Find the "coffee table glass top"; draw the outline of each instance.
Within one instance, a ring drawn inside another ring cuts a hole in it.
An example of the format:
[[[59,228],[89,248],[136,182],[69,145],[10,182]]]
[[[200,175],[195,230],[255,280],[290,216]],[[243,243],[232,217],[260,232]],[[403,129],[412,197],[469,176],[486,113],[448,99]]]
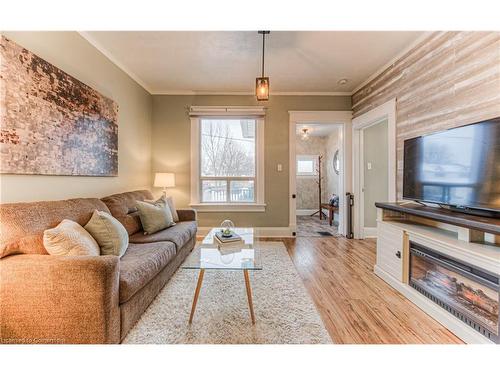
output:
[[[260,251],[254,247],[254,237],[253,228],[234,228],[235,232],[242,237],[242,241],[234,243],[220,244],[214,236],[217,231],[221,228],[214,228],[205,237],[200,245],[190,254],[188,258],[182,266],[185,269],[215,269],[238,270],[261,270]]]

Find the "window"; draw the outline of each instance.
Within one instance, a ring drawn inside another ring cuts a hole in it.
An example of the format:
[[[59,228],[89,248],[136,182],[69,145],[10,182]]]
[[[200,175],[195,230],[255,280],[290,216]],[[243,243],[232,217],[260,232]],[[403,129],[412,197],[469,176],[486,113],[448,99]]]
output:
[[[318,155],[297,155],[297,161],[296,159],[297,164],[296,166],[297,176],[318,176],[317,165],[318,159]]]
[[[255,202],[256,141],[256,119],[201,119],[200,134],[200,181],[201,185],[200,198],[201,203],[216,202],[243,202],[250,203]]]
[[[191,206],[201,211],[265,211],[264,199],[263,128],[264,122],[262,114],[253,116],[246,111],[240,114],[237,112],[227,113],[230,106],[224,109],[208,107],[198,107],[194,118],[192,106],[191,111],[191,170]]]

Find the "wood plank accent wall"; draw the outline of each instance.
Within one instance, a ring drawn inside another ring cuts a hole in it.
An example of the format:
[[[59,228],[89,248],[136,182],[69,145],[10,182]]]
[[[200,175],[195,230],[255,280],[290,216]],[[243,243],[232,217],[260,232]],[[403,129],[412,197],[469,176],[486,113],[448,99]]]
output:
[[[433,32],[381,73],[353,94],[352,98],[354,118],[396,97],[397,177],[397,195],[400,200],[402,196],[403,149],[403,143],[405,139],[491,118],[500,116],[500,32]]]

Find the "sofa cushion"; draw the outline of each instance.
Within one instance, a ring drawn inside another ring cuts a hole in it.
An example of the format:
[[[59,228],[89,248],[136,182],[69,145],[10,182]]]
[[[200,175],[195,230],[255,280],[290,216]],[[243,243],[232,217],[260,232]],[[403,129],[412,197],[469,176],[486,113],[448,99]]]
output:
[[[152,234],[169,227],[175,225],[170,208],[165,198],[163,197],[156,201],[136,201],[143,230],[145,234]]]
[[[135,234],[130,237],[130,243],[153,243],[163,241],[168,241],[173,242],[176,246],[177,251],[186,244],[190,239],[196,235],[197,226],[195,221],[185,221],[183,222],[179,222],[174,226],[160,231],[152,234],[145,235],[141,232]]]
[[[172,260],[176,253],[175,246],[172,242],[153,242],[155,243],[134,244],[130,244],[125,254],[120,260],[119,291],[119,302],[123,303],[129,300],[133,295],[147,284],[151,280]]]
[[[171,211],[174,222],[176,222],[180,221],[179,216],[175,207],[174,200],[173,202],[173,197],[169,196],[167,197],[165,197],[165,199]]]
[[[94,238],[79,224],[73,221],[65,219],[55,227],[44,231],[43,239],[43,243],[46,250],[50,255],[61,256],[100,256],[100,249],[98,244]]]
[[[90,220],[84,227],[92,236],[96,240],[99,245],[101,255],[115,255],[120,257],[124,255],[129,243],[129,236],[126,230],[120,222],[110,214],[102,211],[95,210]]]
[[[135,191],[116,194],[102,198],[101,199],[105,204],[113,216],[126,228],[129,235],[131,235],[142,230],[142,227],[136,205],[136,201],[153,200],[153,196],[151,192],[147,190],[141,190],[139,191]]]
[[[12,203],[0,204],[0,220],[1,224],[0,237],[0,258],[12,254],[20,253],[25,254],[47,254],[43,244],[43,232],[48,229],[53,228],[65,219],[72,220],[83,226],[89,221],[95,209],[106,212],[110,212],[105,204],[98,199],[94,198],[79,198],[77,199],[55,201],[46,201],[22,203]]]

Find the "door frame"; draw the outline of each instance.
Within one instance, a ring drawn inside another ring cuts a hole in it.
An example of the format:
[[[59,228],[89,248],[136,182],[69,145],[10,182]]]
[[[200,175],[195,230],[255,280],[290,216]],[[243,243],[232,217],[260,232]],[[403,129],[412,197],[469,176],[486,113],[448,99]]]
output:
[[[339,152],[341,156],[341,171],[339,174],[339,205],[342,209],[339,212],[339,233],[344,235],[347,227],[347,208],[345,202],[345,193],[350,191],[352,180],[351,139],[352,128],[351,124],[352,116],[352,111],[289,111],[289,228],[292,233],[296,233],[297,229],[296,220],[296,199],[291,197],[296,194],[296,129],[297,125],[306,124],[324,124],[333,126],[337,125],[340,131],[340,141]]]
[[[364,183],[363,136],[363,130],[369,127],[377,124],[384,120],[388,121],[388,199],[392,202],[396,202],[396,173],[397,169],[396,160],[396,100],[395,98],[357,117],[352,120],[352,136],[353,144],[352,151],[353,173],[353,180],[352,184],[354,196],[354,222],[353,224],[354,238],[359,239],[363,239],[366,237],[376,237],[376,233],[371,232],[365,233],[364,226],[364,193],[362,188]]]

